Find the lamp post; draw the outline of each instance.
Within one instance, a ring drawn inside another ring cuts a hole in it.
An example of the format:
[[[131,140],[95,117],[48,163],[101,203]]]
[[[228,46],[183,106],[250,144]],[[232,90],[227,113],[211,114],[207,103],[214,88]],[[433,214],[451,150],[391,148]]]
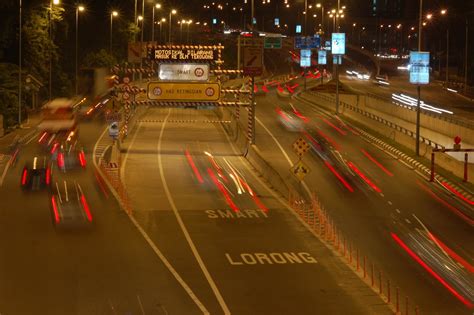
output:
[[[22,0],[19,0],[19,74],[18,81],[19,85],[18,96],[18,123],[20,127],[21,125],[21,117],[22,89]]]
[[[113,53],[113,18],[118,16],[118,12],[116,11],[112,11],[110,15],[110,36],[109,51],[112,56]]]
[[[79,12],[83,12],[85,9],[85,7],[81,5],[80,5],[76,7],[76,15],[75,24],[76,28],[75,45],[75,93],[77,96],[78,92],[78,31],[79,33],[78,28]]]
[[[189,32],[190,24],[194,21],[190,20],[189,20],[185,23],[187,23],[187,38],[186,43],[189,44]]]
[[[172,34],[171,36],[172,26],[172,16],[173,14],[177,14],[177,10],[173,9],[172,9],[169,14],[169,42],[171,45],[172,39]]]
[[[161,4],[158,3],[154,5],[152,11],[152,33],[151,37],[152,37],[151,41],[154,42],[154,38],[155,38],[154,34],[155,28],[155,8],[157,9],[161,9]]]
[[[49,33],[50,41],[52,41],[52,15],[53,5],[59,5],[60,1],[58,0],[50,0],[49,15]],[[52,95],[52,52],[50,48],[49,57],[49,101],[51,101]]]
[[[316,6],[317,8],[321,8],[321,23],[322,33],[325,34],[324,19],[324,8],[323,4],[319,3],[317,3]]]
[[[184,23],[185,25],[186,21],[184,19],[180,21],[178,21],[178,24],[180,24],[180,43],[182,43],[183,42],[182,29]]]
[[[159,22],[158,23],[160,27],[159,40],[161,43],[162,41],[162,24],[166,22],[166,19],[165,18],[161,18],[161,21]]]
[[[141,33],[140,50],[140,68],[144,67],[143,66],[143,60],[142,56],[143,46],[143,39],[144,17],[141,15],[140,14],[137,18],[137,26],[139,22],[143,23],[141,25]],[[142,73],[140,73],[140,81],[142,77]]]
[[[420,139],[420,109],[421,87],[418,83],[417,88],[417,92],[418,100],[417,98],[416,117],[416,155],[419,156],[420,151],[420,147],[419,143]],[[422,51],[422,28],[423,24],[422,20],[423,14],[423,0],[420,0],[419,4],[419,8],[418,41],[418,51]]]

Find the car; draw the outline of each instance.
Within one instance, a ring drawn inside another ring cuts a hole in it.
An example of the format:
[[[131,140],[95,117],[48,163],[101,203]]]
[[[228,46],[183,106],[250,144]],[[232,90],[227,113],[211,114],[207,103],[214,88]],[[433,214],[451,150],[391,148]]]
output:
[[[21,186],[23,190],[28,191],[38,191],[47,189],[50,187],[52,174],[50,164],[46,160],[46,158],[43,159],[43,163],[40,164],[39,157],[34,157],[32,164],[26,164],[23,169],[21,175]]]
[[[294,114],[289,111],[282,110],[281,108],[276,108],[277,116],[278,119],[283,126],[288,130],[293,132],[297,132],[301,131],[304,126],[304,122]]]
[[[56,152],[53,153],[53,155],[56,154],[55,158],[58,169],[64,172],[76,169],[84,169],[86,166],[86,160],[84,151],[82,148],[78,148],[77,144],[68,145],[67,143],[60,145]]]
[[[81,187],[78,183],[68,184],[66,180],[65,180],[60,184],[56,181],[54,192],[51,197],[51,207],[52,221],[54,226],[61,229],[88,228],[90,227],[93,221],[93,217],[83,191]]]

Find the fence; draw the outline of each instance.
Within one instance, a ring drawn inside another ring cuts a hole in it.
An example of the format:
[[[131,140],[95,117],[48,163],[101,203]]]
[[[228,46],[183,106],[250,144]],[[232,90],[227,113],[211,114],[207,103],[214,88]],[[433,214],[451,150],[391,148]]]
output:
[[[411,303],[407,295],[402,294],[400,288],[390,279],[386,275],[368,256],[361,252],[357,246],[341,231],[314,193],[312,194],[310,202],[307,201],[294,191],[290,191],[289,198],[289,203],[291,207],[299,216],[313,231],[322,240],[326,243],[333,252],[341,256],[363,281],[381,296],[383,300],[393,308],[399,315],[419,314],[418,306]]]
[[[101,160],[99,166],[101,173],[105,177],[104,179],[110,184],[117,194],[120,202],[122,206],[128,215],[132,215],[131,201],[125,188],[123,184],[120,179],[119,170],[118,166],[113,168],[109,167],[105,161]]]

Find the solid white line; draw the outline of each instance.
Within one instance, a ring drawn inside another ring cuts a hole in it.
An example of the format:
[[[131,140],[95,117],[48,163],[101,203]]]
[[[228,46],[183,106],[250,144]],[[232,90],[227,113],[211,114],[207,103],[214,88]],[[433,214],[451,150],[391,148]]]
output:
[[[140,308],[142,315],[145,315],[145,312],[140,298],[138,294],[137,293],[137,298]]]
[[[122,161],[122,164],[120,170],[120,177],[121,179],[125,179],[124,175],[125,171],[125,167],[128,159],[129,153],[131,148],[135,142],[137,136],[139,132],[140,126],[141,128],[141,123],[137,122],[138,125],[134,135],[133,136],[129,147],[128,148],[124,158]],[[126,181],[123,181],[125,187],[126,189]]]
[[[264,129],[270,136],[274,141],[277,145],[287,161],[290,167],[292,167],[294,164],[286,152],[283,147],[277,139],[273,134],[263,123],[263,122],[258,119],[258,117],[256,117],[256,120]],[[310,190],[304,180],[300,182],[302,183],[302,185],[308,194],[308,196],[311,196],[312,195]]]
[[[131,214],[126,211],[125,212],[133,224],[138,230],[154,252],[182,287],[201,311],[203,314],[208,315],[210,314],[191,289],[178,273],[167,259],[154,243],[148,235]],[[125,209],[124,205],[117,193],[109,182],[105,181],[111,192],[119,203],[123,209]],[[103,178],[105,177],[102,171],[98,166],[94,158],[93,163],[96,169]],[[95,155],[95,151],[100,138],[99,139],[94,147],[93,155]],[[108,126],[104,131],[101,137],[108,131]]]
[[[107,131],[108,131],[108,128],[105,128],[104,130],[97,141],[93,149],[93,153],[92,158],[95,165],[96,162],[95,160],[96,156],[96,152],[99,145],[99,144]],[[103,145],[104,144],[101,144],[101,149]],[[105,150],[100,153],[103,154],[103,153]]]
[[[195,258],[199,265],[218,301],[225,314],[231,314],[224,300],[213,279],[203,261],[197,249],[194,244],[188,231],[183,222],[168,186],[164,173],[161,151],[161,145],[166,123],[171,113],[171,110],[169,110],[167,116],[162,124],[157,147],[158,154],[157,154],[159,170],[161,179],[165,193],[174,213],[178,223],[185,237],[187,242],[191,249]]]
[[[36,130],[35,132],[34,130],[32,137],[24,144],[28,144],[34,140],[37,136]]]
[[[6,175],[8,170],[10,166],[11,165],[10,160],[8,160],[5,166],[4,170],[0,179],[0,187],[2,186]]]

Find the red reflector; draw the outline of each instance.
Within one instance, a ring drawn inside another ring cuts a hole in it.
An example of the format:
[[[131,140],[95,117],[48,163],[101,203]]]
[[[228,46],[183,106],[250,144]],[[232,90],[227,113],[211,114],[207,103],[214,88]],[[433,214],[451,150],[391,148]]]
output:
[[[23,171],[22,176],[22,185],[25,185],[26,183],[27,175],[27,171],[26,167]]]
[[[52,205],[55,218],[55,222],[58,223],[59,223],[60,219],[59,214],[57,207],[56,200],[54,196],[52,196]]]
[[[92,216],[90,211],[86,200],[84,196],[82,194],[80,199],[87,217],[88,221],[91,222],[92,220]]]

